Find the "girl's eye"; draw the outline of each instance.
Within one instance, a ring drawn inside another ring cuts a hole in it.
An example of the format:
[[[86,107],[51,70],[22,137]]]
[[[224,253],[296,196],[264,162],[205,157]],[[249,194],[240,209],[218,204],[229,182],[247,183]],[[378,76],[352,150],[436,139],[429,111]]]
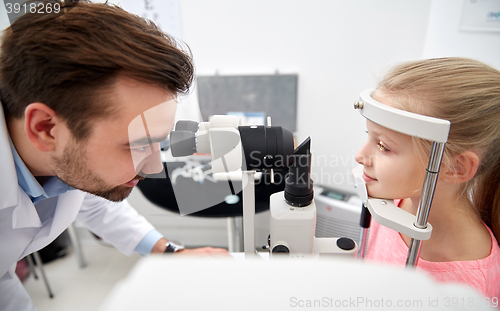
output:
[[[390,151],[389,148],[388,148],[384,145],[382,141],[379,141],[377,144],[377,145],[379,149],[379,150],[384,152],[386,151]]]

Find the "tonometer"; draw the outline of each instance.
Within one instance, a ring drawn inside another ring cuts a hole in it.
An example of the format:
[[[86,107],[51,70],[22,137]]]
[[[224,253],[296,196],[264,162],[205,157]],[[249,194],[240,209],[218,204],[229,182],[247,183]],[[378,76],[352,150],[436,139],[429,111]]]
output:
[[[308,138],[294,149],[293,133],[279,126],[271,126],[269,118],[267,125],[240,126],[238,117],[214,115],[210,122],[178,121],[174,130],[170,135],[170,146],[173,157],[193,155],[194,152],[211,154],[214,179],[230,181],[229,174],[239,171],[239,180],[242,180],[243,203],[244,243],[245,256],[252,258],[256,255],[254,235],[255,197],[253,174],[267,170],[283,170],[288,170],[284,190],[270,195],[270,234],[266,248],[271,258],[304,258],[324,256],[354,256],[357,251],[357,245],[351,238],[323,238],[315,236],[316,220],[316,207],[314,201],[313,181],[311,179],[311,139]]]

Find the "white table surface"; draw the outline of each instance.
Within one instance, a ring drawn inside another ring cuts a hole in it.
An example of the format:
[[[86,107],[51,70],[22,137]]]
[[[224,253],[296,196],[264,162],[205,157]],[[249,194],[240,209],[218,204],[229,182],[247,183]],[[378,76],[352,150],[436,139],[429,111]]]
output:
[[[152,256],[140,260],[125,280],[117,284],[102,306],[100,311],[175,310],[229,310],[233,311],[248,310],[295,310],[299,309],[312,310],[419,310],[494,310],[483,306],[483,298],[465,286],[448,284],[444,285],[435,283],[424,274],[401,268],[382,266],[342,259],[321,259],[267,260],[263,259],[245,260],[242,254],[233,254],[234,259],[202,258],[194,258],[179,256]]]

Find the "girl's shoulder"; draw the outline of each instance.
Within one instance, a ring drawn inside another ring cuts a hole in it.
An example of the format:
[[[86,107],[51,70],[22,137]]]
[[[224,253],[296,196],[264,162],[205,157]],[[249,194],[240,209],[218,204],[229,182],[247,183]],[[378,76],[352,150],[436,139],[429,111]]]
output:
[[[440,282],[455,282],[467,284],[475,288],[488,297],[500,297],[500,248],[497,241],[491,231],[489,230],[491,237],[491,252],[487,257],[476,260],[444,262],[431,262],[420,259],[418,268],[429,272],[431,276]]]
[[[491,239],[491,245],[492,245],[490,254],[489,256],[484,259],[486,259],[490,258],[491,259],[493,265],[495,262],[500,268],[500,247],[498,242],[490,228],[485,224],[485,226],[487,229],[490,235]]]

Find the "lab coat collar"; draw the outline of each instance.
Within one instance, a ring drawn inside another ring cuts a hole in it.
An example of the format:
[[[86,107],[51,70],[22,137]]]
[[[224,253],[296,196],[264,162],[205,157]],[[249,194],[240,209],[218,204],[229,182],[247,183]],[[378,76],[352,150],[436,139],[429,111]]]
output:
[[[14,229],[32,227],[42,227],[42,223],[40,219],[37,211],[34,205],[28,195],[23,191],[19,187],[18,192],[18,197],[19,203],[13,212],[12,219],[12,228]]]
[[[0,103],[0,172],[2,172],[2,176],[0,176],[0,210],[19,205],[20,201],[20,196],[15,194],[19,192],[19,188],[15,166],[10,145],[8,132],[2,106]]]
[[[35,178],[26,166],[22,159],[21,159],[14,146],[9,136],[9,140],[16,169],[16,174],[18,181],[19,186],[29,195],[33,202],[37,202],[33,198],[42,197],[48,197],[44,189]]]
[[[10,144],[8,132],[2,106],[0,101],[0,172],[2,172],[2,176],[0,176],[0,210],[12,207],[15,207],[12,217],[12,226],[15,230],[17,228],[34,227],[41,227],[42,224],[34,205],[28,195],[22,190],[18,184],[17,174]]]

